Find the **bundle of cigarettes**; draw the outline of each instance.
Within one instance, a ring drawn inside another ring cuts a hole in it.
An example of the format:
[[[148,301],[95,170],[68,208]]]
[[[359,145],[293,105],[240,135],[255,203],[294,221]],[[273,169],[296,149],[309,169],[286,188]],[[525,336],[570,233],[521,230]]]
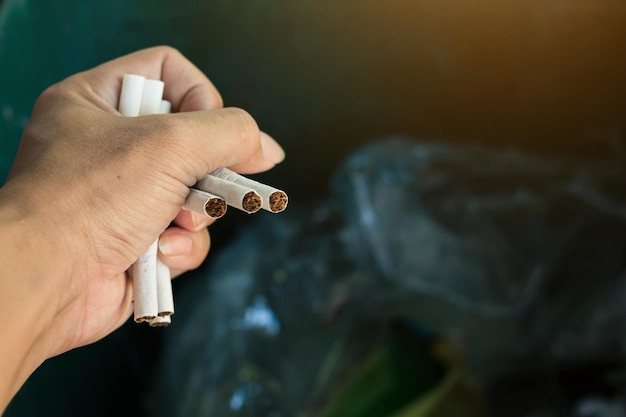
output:
[[[222,217],[226,212],[227,206],[231,206],[250,214],[254,213],[262,209],[275,213],[283,211],[287,206],[288,198],[285,192],[240,175],[226,168],[220,168],[208,174],[191,188],[183,208],[216,219]],[[157,257],[158,241],[154,241],[145,254],[135,262],[132,269],[134,301],[134,319],[136,323],[147,322],[153,327],[162,327],[170,324],[174,308],[173,295],[169,268]],[[146,115],[171,113],[171,103],[163,99],[164,81],[148,79],[140,75],[124,74],[118,109],[123,116],[134,117]]]

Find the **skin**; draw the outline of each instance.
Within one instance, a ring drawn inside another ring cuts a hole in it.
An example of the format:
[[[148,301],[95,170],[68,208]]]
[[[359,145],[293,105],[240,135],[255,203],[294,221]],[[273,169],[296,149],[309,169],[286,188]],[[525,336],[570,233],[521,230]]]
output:
[[[260,131],[253,118],[243,110],[223,107],[222,98],[209,80],[177,51],[168,47],[157,47],[133,53],[71,77],[47,89],[36,102],[30,123],[25,130],[9,179],[0,190],[0,352],[0,413],[32,372],[46,359],[102,338],[123,324],[131,316],[133,295],[128,269],[155,238],[159,238],[159,256],[170,268],[174,276],[201,265],[209,250],[208,220],[181,209],[190,187],[206,173],[220,167],[228,167],[240,173],[262,172],[282,161],[285,153],[273,139]],[[173,114],[124,118],[116,111],[123,73],[134,73],[165,81],[165,98],[171,101]]]

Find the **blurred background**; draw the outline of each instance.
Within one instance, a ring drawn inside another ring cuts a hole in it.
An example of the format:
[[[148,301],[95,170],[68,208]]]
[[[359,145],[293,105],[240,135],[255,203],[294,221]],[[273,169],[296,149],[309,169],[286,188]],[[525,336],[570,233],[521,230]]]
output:
[[[473,145],[494,153],[513,149],[547,161],[590,161],[595,166],[612,166],[616,169],[601,177],[622,184],[626,121],[626,3],[618,0],[475,0],[471,2],[456,0],[257,0],[253,1],[211,0],[83,0],[3,0],[0,6],[0,178],[4,181],[36,97],[48,86],[68,76],[137,49],[162,44],[176,47],[209,76],[221,93],[227,106],[243,107],[253,115],[261,127],[285,146],[286,162],[257,178],[286,190],[296,210],[326,199],[336,171],[355,150],[389,136],[403,136],[453,147]],[[147,382],[164,376],[160,372],[169,329],[149,329],[129,323],[102,343],[76,350],[46,363],[25,386],[8,409],[6,416],[55,415],[150,415],[150,393],[157,389]],[[228,216],[212,228],[213,248],[205,266],[175,283],[175,291],[184,293],[192,280],[210,280],[209,266],[253,220],[230,210]],[[584,376],[619,367],[611,359],[608,364],[582,363]],[[615,276],[623,277],[623,252],[611,258],[617,263]],[[621,223],[624,208],[622,200],[613,206]],[[532,385],[539,377],[533,374],[518,384]],[[262,415],[290,415],[271,410]],[[307,212],[293,221],[308,221]],[[476,156],[495,161],[499,158],[480,154]],[[586,167],[584,162],[566,172]],[[614,238],[623,243],[623,233]]]

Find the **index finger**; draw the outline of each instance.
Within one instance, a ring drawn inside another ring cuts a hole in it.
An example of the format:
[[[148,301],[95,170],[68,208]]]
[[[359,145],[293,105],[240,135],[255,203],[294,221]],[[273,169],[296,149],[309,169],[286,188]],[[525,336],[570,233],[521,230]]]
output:
[[[92,90],[113,109],[117,109],[120,91],[124,74],[138,74],[147,78],[163,80],[165,84],[164,98],[172,103],[172,112],[181,112],[216,109],[223,107],[223,100],[215,87],[205,75],[176,49],[166,46],[160,46],[142,50],[126,55],[103,64],[79,75],[83,77]]]

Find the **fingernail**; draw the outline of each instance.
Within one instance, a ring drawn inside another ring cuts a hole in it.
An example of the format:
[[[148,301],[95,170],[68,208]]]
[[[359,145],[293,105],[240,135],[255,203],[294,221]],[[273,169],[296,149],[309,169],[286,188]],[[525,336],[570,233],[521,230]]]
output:
[[[189,235],[184,233],[176,234],[163,235],[159,240],[159,249],[164,255],[169,256],[177,256],[186,255],[192,252],[193,241]]]
[[[276,163],[282,162],[285,158],[285,153],[281,146],[272,138],[264,132],[261,132],[261,144],[264,156],[268,159]]]

